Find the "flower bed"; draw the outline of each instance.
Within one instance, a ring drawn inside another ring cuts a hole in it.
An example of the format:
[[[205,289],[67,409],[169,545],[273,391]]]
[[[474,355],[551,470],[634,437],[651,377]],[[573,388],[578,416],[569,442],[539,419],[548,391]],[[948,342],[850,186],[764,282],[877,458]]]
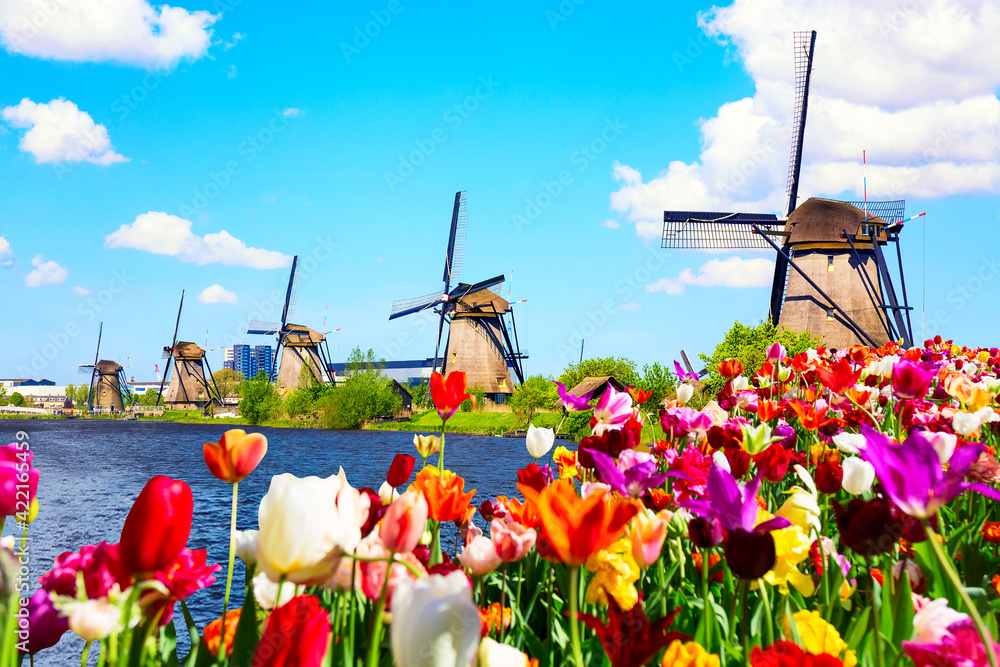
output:
[[[442,424],[440,434],[414,436],[416,455],[398,453],[383,480],[348,480],[348,472],[327,478],[276,475],[259,505],[256,531],[235,531],[239,482],[253,472],[268,450],[265,436],[232,429],[203,450],[211,474],[233,487],[230,562],[210,565],[205,550],[188,549],[194,507],[188,484],[161,475],[150,480],[133,503],[117,544],[86,545],[59,556],[37,583],[18,581],[17,557],[25,542],[7,536],[0,554],[5,586],[0,667],[7,667],[54,645],[69,630],[85,639],[84,663],[97,652],[103,665],[455,665],[639,665],[996,666],[1000,576],[1000,464],[996,461],[1000,351],[959,347],[936,338],[915,349],[854,347],[835,353],[820,348],[790,357],[775,345],[762,368],[749,371],[734,359],[718,365],[726,386],[700,410],[692,408],[697,378],[681,376],[674,402],[649,407],[644,389],[606,390],[596,402],[560,391],[566,412],[593,409],[592,432],[575,450],[554,446],[557,429],[529,428],[515,497],[498,496],[472,507],[474,491],[444,465],[448,421],[468,395],[462,373],[432,376],[431,394]],[[34,496],[39,474],[25,445],[0,447],[0,504],[25,536],[38,509]],[[184,600],[195,594],[215,596],[221,617],[203,628],[195,626]],[[192,641],[188,655],[178,655],[173,615],[184,618]],[[454,525],[461,539],[456,553],[449,553],[440,534]],[[666,439],[643,441],[643,424],[656,419]],[[246,590],[231,591],[236,566],[246,568]]]

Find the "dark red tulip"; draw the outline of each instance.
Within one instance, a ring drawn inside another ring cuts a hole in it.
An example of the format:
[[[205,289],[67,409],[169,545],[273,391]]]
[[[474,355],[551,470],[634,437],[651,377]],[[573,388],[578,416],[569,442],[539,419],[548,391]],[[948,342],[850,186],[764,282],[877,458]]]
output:
[[[578,448],[577,461],[580,466],[591,470],[595,468],[590,451],[593,450],[602,452],[616,459],[625,449],[634,449],[639,442],[634,429],[624,427],[619,430],[607,430],[599,436],[589,436],[582,439]]]
[[[391,487],[400,487],[408,481],[414,467],[415,459],[412,455],[397,453],[394,457],[388,471],[386,480]]]
[[[120,559],[126,569],[133,574],[159,570],[171,564],[185,546],[190,535],[193,513],[192,491],[185,482],[160,475],[148,481],[133,504],[125,521],[120,538]]]
[[[548,465],[540,467],[534,461],[525,468],[517,471],[518,483],[527,485],[540,493],[551,481],[551,477],[548,470]]]
[[[688,522],[688,530],[691,541],[699,548],[705,549],[717,546],[723,541],[723,530],[719,519],[715,517],[707,518],[696,516]]]
[[[727,447],[722,450],[729,464],[734,479],[741,479],[748,473],[752,458],[749,453],[738,446],[736,447]]]
[[[832,506],[843,544],[860,555],[870,557],[891,551],[902,532],[903,527],[890,501],[879,497],[868,502],[856,497],[845,508],[834,500]]]
[[[817,466],[814,478],[817,488],[821,493],[829,495],[835,494],[841,490],[843,477],[843,468],[838,464],[824,462]]]
[[[310,595],[302,595],[294,598],[271,613],[264,625],[263,632],[252,661],[251,667],[320,667],[327,649],[331,630],[329,613],[322,608],[317,598]]]
[[[738,528],[730,532],[725,545],[725,554],[728,565],[732,573],[742,579],[753,580],[760,578],[774,567],[776,560],[776,552],[775,543],[771,533],[767,532],[760,534]]]
[[[765,450],[753,457],[753,461],[757,466],[759,472],[763,475],[764,479],[772,483],[780,483],[786,475],[793,456],[791,452],[783,447],[779,442],[771,445]]]
[[[370,488],[366,487],[359,489],[360,493],[367,495],[370,502],[369,512],[366,521],[362,526],[361,531],[363,537],[371,533],[385,514],[388,508],[381,504],[381,499],[377,492]]]

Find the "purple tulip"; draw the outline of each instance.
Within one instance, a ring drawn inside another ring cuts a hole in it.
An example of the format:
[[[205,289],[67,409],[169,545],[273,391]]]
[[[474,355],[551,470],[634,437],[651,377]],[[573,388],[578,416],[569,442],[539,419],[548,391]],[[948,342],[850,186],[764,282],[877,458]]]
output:
[[[682,438],[692,433],[702,435],[706,433],[712,425],[710,417],[706,414],[688,407],[679,407],[664,409],[660,415],[661,426],[670,440]]]
[[[675,374],[680,382],[686,382],[688,381],[693,382],[698,381],[699,377],[697,374],[688,372],[683,369],[679,362],[675,361],[674,360]]]
[[[783,517],[776,517],[755,526],[758,508],[756,496],[761,484],[761,475],[756,476],[741,489],[732,474],[716,464],[709,470],[708,487],[708,500],[693,499],[680,504],[696,514],[708,518],[717,518],[724,529],[731,532],[737,530],[761,534],[790,526],[790,522]]]
[[[786,350],[781,344],[777,342],[768,347],[766,351],[767,361],[773,364],[783,361],[786,355]]]
[[[675,476],[680,473],[667,473],[657,474],[658,464],[652,455],[625,449],[621,454],[617,464],[611,456],[596,450],[590,450],[596,468],[602,480],[614,490],[626,497],[637,498],[641,497],[647,489],[660,486],[668,476]]]
[[[891,382],[896,397],[902,399],[911,399],[924,398],[937,372],[936,365],[931,362],[916,363],[904,358],[896,362],[893,366],[891,374]]]
[[[984,449],[978,445],[969,445],[958,448],[952,455],[945,471],[931,440],[920,431],[913,431],[903,444],[895,444],[885,435],[863,422],[861,429],[867,444],[860,456],[875,468],[876,475],[888,495],[903,512],[918,519],[928,519],[936,515],[940,508],[966,491],[975,491],[1000,502],[1000,492],[986,484],[978,482],[966,482],[965,477]]]
[[[33,655],[58,643],[62,636],[69,628],[68,619],[52,605],[50,594],[46,589],[39,589],[31,596],[26,606],[28,613],[27,653]],[[19,636],[18,641],[22,641]]]
[[[608,382],[605,392],[601,396],[594,410],[594,416],[599,423],[613,426],[625,423],[632,415],[632,396],[626,392],[619,392]]]
[[[593,391],[587,393],[580,397],[568,392],[563,384],[559,382],[554,382],[557,386],[561,403],[567,411],[584,411],[590,409],[589,403],[592,397]]]

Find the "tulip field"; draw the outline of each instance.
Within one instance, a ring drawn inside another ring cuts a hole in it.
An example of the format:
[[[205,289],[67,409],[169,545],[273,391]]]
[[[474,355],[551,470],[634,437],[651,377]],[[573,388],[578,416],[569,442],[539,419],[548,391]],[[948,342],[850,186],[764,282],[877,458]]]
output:
[[[674,397],[654,406],[642,386],[621,393],[610,386],[596,399],[559,390],[564,413],[591,411],[591,433],[577,444],[557,445],[557,429],[529,428],[525,441],[508,441],[525,452],[515,494],[473,503],[475,493],[448,465],[448,420],[469,397],[464,374],[432,375],[431,395],[441,421],[440,432],[415,435],[414,450],[398,452],[383,478],[359,479],[346,470],[328,478],[275,475],[258,505],[255,530],[236,531],[239,486],[268,454],[265,436],[232,429],[203,447],[205,464],[233,498],[228,562],[210,563],[205,550],[188,548],[195,509],[188,484],[165,476],[152,477],[134,500],[117,543],[86,544],[59,556],[38,580],[18,579],[18,556],[31,536],[39,474],[23,442],[0,449],[0,495],[7,531],[0,554],[4,590],[0,666],[28,665],[70,631],[86,641],[79,663],[113,666],[290,666],[509,667],[520,666],[839,667],[999,667],[1000,563],[1000,464],[995,456],[1000,433],[1000,350],[962,347],[936,337],[920,347],[813,349],[792,356],[776,343],[759,369],[729,358],[714,369],[726,382],[716,395],[704,395],[697,378],[678,369]],[[186,602],[193,595],[210,600],[219,618],[203,627],[195,623]],[[245,568],[245,586],[233,586],[234,568]]]

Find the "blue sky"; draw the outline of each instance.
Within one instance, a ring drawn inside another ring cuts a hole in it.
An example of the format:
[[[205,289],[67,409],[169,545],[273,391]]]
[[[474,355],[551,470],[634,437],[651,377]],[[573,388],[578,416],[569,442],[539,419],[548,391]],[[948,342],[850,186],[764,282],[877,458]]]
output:
[[[781,210],[788,153],[792,30],[817,28],[817,90],[807,130],[802,195],[861,196],[861,149],[867,149],[870,198],[906,197],[909,214],[926,210],[927,262],[922,221],[903,231],[910,302],[927,305],[926,330],[973,344],[993,344],[1000,319],[996,305],[1000,108],[991,18],[969,3],[928,3],[898,17],[850,0],[817,10],[784,0],[713,7],[704,3],[533,2],[493,8],[454,3],[387,2],[305,3],[288,9],[268,3],[183,2],[169,18],[138,0],[114,0],[99,11],[74,2],[42,21],[0,2],[0,66],[5,74],[0,101],[0,288],[6,325],[0,331],[0,376],[46,376],[63,383],[77,381],[76,365],[91,361],[99,321],[105,321],[101,357],[119,359],[139,379],[150,379],[171,334],[181,288],[188,290],[179,338],[212,347],[267,340],[242,334],[246,319],[269,319],[273,292],[285,290],[287,257],[298,254],[306,267],[293,320],[319,329],[328,305],[332,356],[369,346],[388,358],[417,358],[433,354],[432,326],[417,318],[387,322],[391,301],[438,290],[454,191],[468,190],[470,221],[463,280],[513,273],[511,299],[529,299],[516,312],[529,373],[556,374],[578,354],[580,336],[585,334],[587,355],[623,355],[645,363],[711,349],[734,319],[754,324],[766,316],[770,255],[750,252],[716,255],[660,250],[657,212],[667,208]],[[931,24],[945,37],[914,51],[913,42]],[[208,358],[221,368],[221,350]]]

